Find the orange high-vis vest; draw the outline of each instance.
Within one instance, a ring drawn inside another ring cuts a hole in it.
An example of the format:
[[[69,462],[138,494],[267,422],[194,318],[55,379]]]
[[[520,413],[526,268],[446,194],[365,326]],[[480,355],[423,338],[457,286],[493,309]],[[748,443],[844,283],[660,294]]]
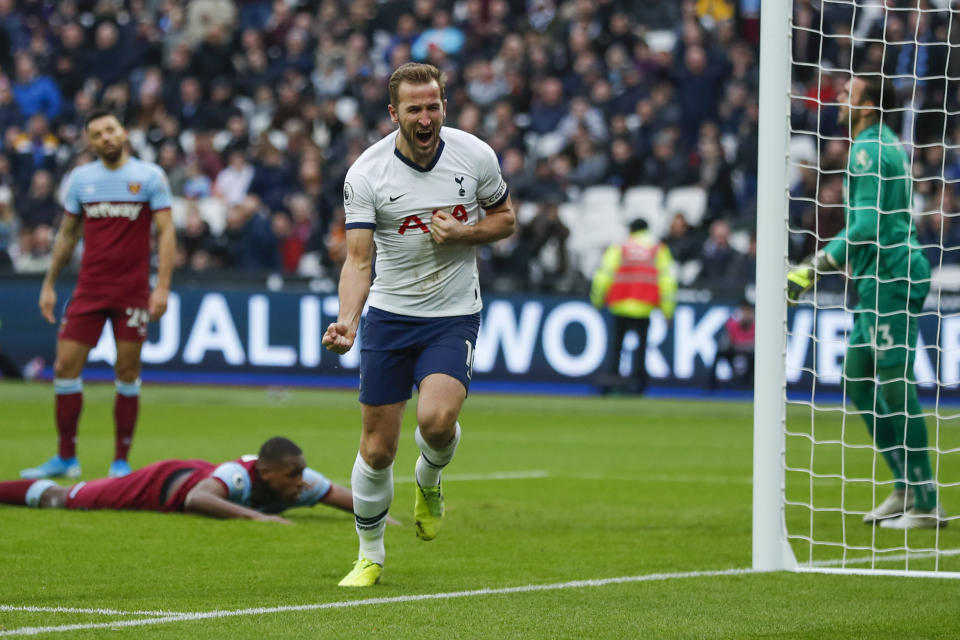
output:
[[[659,274],[656,264],[656,257],[661,245],[645,246],[629,238],[621,247],[621,262],[606,297],[607,305],[626,300],[633,300],[646,303],[658,307],[660,300]]]

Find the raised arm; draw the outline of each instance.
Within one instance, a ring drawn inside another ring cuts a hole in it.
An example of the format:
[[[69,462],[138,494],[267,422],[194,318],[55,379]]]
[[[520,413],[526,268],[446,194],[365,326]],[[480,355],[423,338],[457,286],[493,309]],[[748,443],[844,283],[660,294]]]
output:
[[[185,511],[210,517],[227,519],[232,518],[246,519],[287,524],[292,524],[289,520],[275,515],[262,513],[227,500],[227,490],[221,482],[213,478],[206,478],[200,482],[187,494],[184,505]]]
[[[453,243],[473,245],[488,244],[507,237],[514,233],[516,226],[516,217],[509,194],[501,204],[493,208],[485,210],[485,216],[474,225],[465,225],[458,221],[450,212],[443,210],[438,211],[432,216],[431,233],[433,238],[438,244]]]
[[[69,263],[77,244],[83,233],[83,222],[81,216],[64,212],[63,217],[54,245],[51,264],[43,281],[39,302],[39,308],[44,318],[52,324],[56,322],[54,311],[56,303],[56,294],[54,286],[57,278],[64,267]]]
[[[337,321],[329,325],[322,339],[322,344],[329,350],[339,354],[345,354],[353,346],[363,308],[369,293],[371,278],[374,243],[372,229],[362,228],[355,228],[346,230],[347,256],[340,276],[339,289],[339,312]]]
[[[158,320],[166,311],[176,251],[176,234],[170,208],[154,212],[153,220],[157,231],[157,247],[158,259],[157,282],[150,296],[149,305],[149,311],[152,322]]]

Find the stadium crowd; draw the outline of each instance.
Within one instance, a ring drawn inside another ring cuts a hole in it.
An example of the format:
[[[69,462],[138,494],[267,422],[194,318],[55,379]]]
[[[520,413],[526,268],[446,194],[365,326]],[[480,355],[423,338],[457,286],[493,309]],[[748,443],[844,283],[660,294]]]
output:
[[[591,185],[670,187],[696,184],[707,190],[707,215],[691,226],[680,215],[664,226],[679,260],[699,258],[710,264],[702,272],[722,279],[731,270],[747,273],[743,256],[729,245],[730,227],[751,227],[756,170],[758,0],[642,1],[462,0],[265,2],[253,0],[114,0],[53,2],[0,0],[0,124],[3,130],[0,164],[0,263],[23,273],[45,270],[60,212],[57,187],[70,168],[90,159],[82,138],[83,117],[99,104],[116,111],[128,128],[134,153],[165,168],[178,203],[175,213],[180,239],[179,268],[184,271],[235,270],[334,276],[345,255],[341,190],[346,168],[369,144],[393,128],[386,111],[386,80],[393,68],[408,60],[428,60],[448,74],[449,124],[480,135],[497,151],[516,203],[525,213],[518,235],[493,247],[482,258],[483,277],[523,286],[574,281],[586,285],[566,241],[577,232],[575,219],[559,217],[557,209]]]
[[[448,124],[479,135],[497,151],[520,216],[520,232],[481,253],[482,279],[516,288],[586,288],[589,274],[577,269],[577,217],[564,208],[596,184],[626,191],[636,187],[700,187],[706,202],[700,215],[667,210],[659,230],[680,265],[698,263],[697,276],[683,283],[748,282],[753,278],[757,157],[759,0],[390,0],[384,1],[134,0],[0,1],[0,268],[33,273],[46,269],[59,216],[58,185],[73,166],[92,159],[82,140],[83,117],[99,104],[114,110],[128,127],[133,153],[166,169],[176,201],[180,273],[237,271],[335,277],[345,255],[341,190],[346,169],[367,146],[393,128],[387,113],[386,79],[394,67],[408,60],[430,61],[448,74]],[[840,179],[819,177],[815,169],[795,170],[791,218],[796,229],[817,229],[824,239],[842,220]],[[802,63],[819,61],[819,39],[801,28],[794,43],[796,95],[827,100],[836,93],[841,74],[818,74]],[[829,33],[850,32],[852,6],[797,0],[794,20],[800,25],[823,25]],[[946,167],[960,172],[958,159],[930,146],[917,156],[919,177]],[[817,129],[816,103],[794,100],[794,129]],[[824,56],[843,68],[850,40],[824,38]],[[898,69],[911,54],[939,65],[934,49],[915,48],[885,59]],[[960,234],[943,215],[929,217],[928,234]],[[821,165],[844,162],[846,144],[827,143]],[[807,253],[810,234],[793,234],[796,256]],[[934,14],[925,14],[932,38],[946,27]],[[954,203],[953,189],[938,188],[929,200],[942,193],[943,211]],[[818,126],[830,127],[825,109]]]

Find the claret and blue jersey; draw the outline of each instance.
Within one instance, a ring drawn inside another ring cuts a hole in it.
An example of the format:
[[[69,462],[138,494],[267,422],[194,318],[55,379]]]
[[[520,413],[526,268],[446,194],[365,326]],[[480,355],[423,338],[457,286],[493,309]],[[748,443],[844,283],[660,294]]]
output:
[[[277,501],[264,505],[251,505],[251,496],[256,476],[254,470],[257,460],[257,456],[245,456],[237,460],[224,463],[218,466],[210,476],[222,482],[228,491],[227,500],[264,513],[276,514],[292,507],[307,507],[315,505],[325,497],[332,487],[331,482],[322,474],[308,467],[303,472],[304,488],[295,503],[291,504]]]

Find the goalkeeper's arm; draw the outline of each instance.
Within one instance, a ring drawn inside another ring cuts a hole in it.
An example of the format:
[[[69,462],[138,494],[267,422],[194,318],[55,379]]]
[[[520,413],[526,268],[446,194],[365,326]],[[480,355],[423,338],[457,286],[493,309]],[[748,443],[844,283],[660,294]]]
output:
[[[828,249],[838,239],[835,239],[826,247],[804,261],[796,267],[790,270],[787,276],[787,296],[789,301],[796,302],[802,294],[812,287],[823,272],[830,271],[838,271],[841,267]]]

